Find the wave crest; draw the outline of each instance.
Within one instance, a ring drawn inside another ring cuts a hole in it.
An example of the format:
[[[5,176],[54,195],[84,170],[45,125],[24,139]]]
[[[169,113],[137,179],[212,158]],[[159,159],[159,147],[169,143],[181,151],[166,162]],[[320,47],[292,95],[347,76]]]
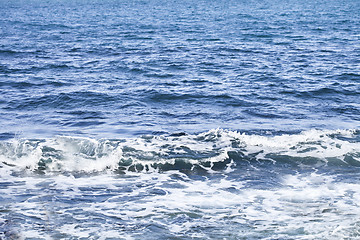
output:
[[[125,172],[129,171],[142,172],[177,170],[188,172],[205,172],[221,170],[229,170],[240,165],[239,162],[255,162],[268,161],[274,164],[290,163],[297,165],[309,165],[328,164],[360,166],[360,130],[310,130],[296,134],[268,135],[249,134],[219,129],[214,129],[207,132],[192,135],[184,134],[162,135],[145,135],[137,138],[119,139],[96,139],[77,137],[67,137],[63,136],[47,139],[14,139],[0,142],[0,158],[2,167],[6,166],[19,170],[41,171],[46,173],[51,172],[63,172],[72,171],[89,172],[110,171]]]

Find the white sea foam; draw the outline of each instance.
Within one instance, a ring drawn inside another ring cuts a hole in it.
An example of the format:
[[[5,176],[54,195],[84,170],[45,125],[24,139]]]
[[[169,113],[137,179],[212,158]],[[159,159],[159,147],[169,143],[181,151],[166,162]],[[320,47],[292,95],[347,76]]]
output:
[[[151,232],[151,238],[191,237],[195,239],[241,238],[284,239],[295,237],[299,239],[333,239],[354,238],[360,235],[359,217],[360,187],[356,164],[349,169],[347,159],[350,155],[354,162],[359,161],[359,132],[354,130],[325,131],[311,130],[296,134],[270,135],[258,135],[215,129],[208,132],[195,135],[171,136],[145,136],[137,138],[112,140],[66,137],[38,140],[13,140],[1,143],[0,150],[1,165],[0,169],[2,213],[4,224],[0,225],[4,238],[14,236],[20,239],[26,236],[45,239],[65,237],[104,239],[108,238],[138,239]],[[314,165],[310,168],[294,167],[290,173],[286,167],[275,164],[279,155],[296,162],[311,156],[325,165]],[[178,160],[190,163],[192,169],[200,162],[209,162],[201,166],[208,173],[183,172],[188,166],[176,165]],[[342,164],[342,171],[327,172],[325,163],[335,160]],[[252,164],[243,168],[239,161],[251,162],[255,155],[255,162],[264,160],[271,165]],[[155,164],[160,163],[177,166],[165,171],[158,171]],[[223,170],[215,171],[211,167],[230,158]],[[128,168],[137,164],[150,167],[132,171]],[[116,170],[121,164],[128,169],[123,175]],[[238,154],[239,158],[232,156],[230,152]],[[130,158],[132,163],[125,164]]]
[[[360,162],[360,151],[359,130],[339,130],[335,131],[311,130],[295,134],[287,134],[272,136],[240,133],[240,132],[216,129],[196,135],[175,136],[146,136],[134,138],[114,140],[108,139],[96,139],[73,137],[61,137],[39,140],[12,140],[0,143],[0,159],[3,165],[17,166],[18,170],[25,169],[33,170],[40,169],[50,171],[80,171],[87,172],[115,170],[121,165],[126,169],[131,165],[135,171],[156,171],[155,167],[161,164],[175,164],[177,160],[187,162],[191,164],[198,164],[202,162],[210,162],[210,167],[205,164],[199,166],[210,171],[213,163],[227,160],[229,151],[240,152],[244,155],[255,154],[257,159],[265,159],[276,162],[276,156],[282,156],[302,158],[311,157],[325,162],[332,161],[347,161],[350,157],[353,162]],[[138,163],[143,167],[135,167]]]
[[[294,235],[298,239],[343,239],[358,236],[360,227],[357,219],[360,217],[359,203],[360,199],[360,183],[339,182],[336,177],[314,172],[282,176],[278,187],[265,188],[257,187],[249,187],[250,180],[241,182],[223,175],[212,178],[191,179],[186,175],[173,170],[172,172],[147,174],[137,173],[125,178],[119,178],[111,174],[88,177],[76,178],[69,176],[53,176],[50,180],[36,177],[24,178],[26,184],[11,190],[14,195],[28,192],[38,195],[19,202],[14,198],[13,202],[5,205],[15,213],[21,213],[28,222],[35,221],[38,227],[24,223],[13,223],[21,235],[45,238],[54,234],[61,236],[101,239],[105,236],[129,239],[138,239],[153,227],[162,234],[170,234],[178,237],[191,236],[197,239],[211,239],[226,236],[230,238],[240,238],[247,237],[269,239],[279,238],[286,239]],[[38,186],[51,184],[50,191]],[[1,190],[2,196],[12,194],[8,191]],[[102,199],[94,201],[98,196]]]

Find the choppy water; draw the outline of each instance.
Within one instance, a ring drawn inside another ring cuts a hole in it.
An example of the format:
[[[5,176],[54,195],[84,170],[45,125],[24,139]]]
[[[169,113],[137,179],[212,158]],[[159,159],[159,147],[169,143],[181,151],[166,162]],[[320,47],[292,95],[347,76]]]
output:
[[[356,239],[360,237],[360,16],[360,1],[321,0],[249,1],[232,0],[166,1],[155,0],[143,1],[90,0],[74,1],[10,1],[0,0],[0,239]]]

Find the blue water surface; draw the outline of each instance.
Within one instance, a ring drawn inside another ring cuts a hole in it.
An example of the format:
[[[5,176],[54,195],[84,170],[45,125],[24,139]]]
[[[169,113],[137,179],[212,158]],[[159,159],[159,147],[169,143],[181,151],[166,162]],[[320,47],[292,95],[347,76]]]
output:
[[[327,129],[359,128],[359,83],[360,75],[359,17],[360,1],[176,1],[6,1],[2,0],[0,11],[1,36],[0,41],[0,122],[1,136],[46,137],[57,135],[78,135],[102,137],[129,136],[147,133],[200,132],[219,127],[236,130],[251,130],[290,131],[314,128]]]

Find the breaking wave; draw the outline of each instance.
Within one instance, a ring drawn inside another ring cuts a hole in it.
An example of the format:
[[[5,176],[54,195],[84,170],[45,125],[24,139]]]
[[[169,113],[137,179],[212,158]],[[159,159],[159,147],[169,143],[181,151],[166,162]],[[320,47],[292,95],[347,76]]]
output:
[[[360,166],[360,130],[310,130],[295,134],[283,134],[279,135],[269,134],[252,134],[220,129],[214,129],[207,132],[192,135],[183,133],[168,135],[145,135],[136,138],[118,139],[94,139],[90,138],[62,136],[46,139],[12,139],[0,142],[0,168],[7,167],[16,171],[39,171],[43,173],[80,172],[86,173],[108,171],[123,173],[129,172],[161,172],[171,170],[177,170],[188,173],[193,172],[230,171],[234,168],[241,167],[243,163],[249,163],[255,165],[261,163],[317,167],[326,165],[353,166]]]

